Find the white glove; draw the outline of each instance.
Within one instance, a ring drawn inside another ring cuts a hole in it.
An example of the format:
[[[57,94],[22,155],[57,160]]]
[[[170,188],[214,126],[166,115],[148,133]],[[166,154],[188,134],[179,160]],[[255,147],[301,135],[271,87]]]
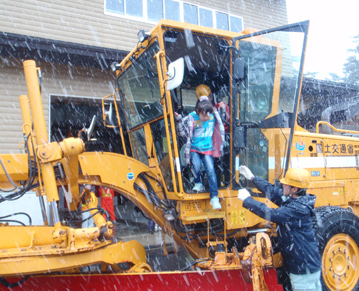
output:
[[[240,189],[238,192],[238,198],[243,201],[247,198],[250,197],[250,192],[249,194],[248,190],[244,189]]]
[[[244,166],[240,166],[239,169],[239,173],[243,175],[247,180],[251,180],[255,177],[254,176],[251,171],[250,171],[248,167]]]

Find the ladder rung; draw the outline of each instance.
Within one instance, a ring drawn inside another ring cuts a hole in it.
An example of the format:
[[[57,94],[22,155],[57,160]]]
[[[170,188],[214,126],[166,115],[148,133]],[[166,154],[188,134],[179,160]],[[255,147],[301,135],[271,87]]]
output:
[[[189,221],[204,220],[209,220],[219,218],[225,218],[225,211],[212,211],[205,214],[198,215],[183,217],[184,222],[185,221]]]
[[[207,243],[207,247],[212,246],[216,246],[218,244],[224,244],[222,245],[227,246],[227,242],[221,241],[208,241]]]

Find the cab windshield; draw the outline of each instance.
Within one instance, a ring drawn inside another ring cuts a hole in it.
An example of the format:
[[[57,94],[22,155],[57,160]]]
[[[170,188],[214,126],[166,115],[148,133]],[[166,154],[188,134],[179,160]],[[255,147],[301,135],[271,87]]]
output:
[[[124,103],[124,110],[128,127],[132,128],[136,127],[162,115],[162,107],[160,104],[160,92],[156,61],[157,60],[153,57],[159,50],[159,46],[157,40],[142,54],[137,58],[131,57],[132,65],[118,78],[118,86],[121,98]]]

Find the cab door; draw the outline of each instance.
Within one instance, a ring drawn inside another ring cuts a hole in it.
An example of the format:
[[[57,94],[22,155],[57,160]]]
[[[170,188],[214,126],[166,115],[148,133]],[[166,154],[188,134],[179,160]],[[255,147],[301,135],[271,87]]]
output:
[[[291,146],[296,123],[302,80],[304,58],[309,22],[307,21],[236,37],[233,40],[238,50],[233,55],[233,82],[232,86],[233,98],[232,112],[234,133],[233,144],[233,172],[237,174],[235,181],[238,181],[238,168],[240,164],[250,165],[254,175],[259,176],[267,180],[271,181],[284,175],[289,166],[289,158],[291,154]]]

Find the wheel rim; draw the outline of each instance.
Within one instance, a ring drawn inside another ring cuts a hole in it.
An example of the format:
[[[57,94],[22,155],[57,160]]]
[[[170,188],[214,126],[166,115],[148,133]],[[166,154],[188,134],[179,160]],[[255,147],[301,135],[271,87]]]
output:
[[[328,288],[333,291],[340,290],[344,291],[347,290],[353,290],[357,283],[359,278],[359,272],[356,272],[356,266],[358,262],[359,254],[359,249],[356,243],[349,235],[343,234],[337,234],[330,239],[325,248],[323,253],[322,260],[323,268],[322,272],[324,280]]]

